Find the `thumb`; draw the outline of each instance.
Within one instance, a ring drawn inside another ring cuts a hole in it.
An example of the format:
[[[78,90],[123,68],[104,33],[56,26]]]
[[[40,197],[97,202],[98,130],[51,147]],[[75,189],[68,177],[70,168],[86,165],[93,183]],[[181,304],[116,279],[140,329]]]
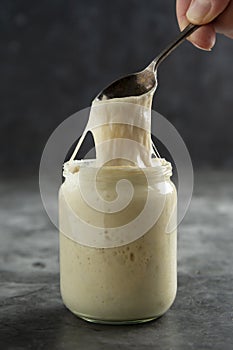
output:
[[[223,12],[228,5],[230,1],[231,0],[192,0],[192,1],[186,14],[187,19],[192,23],[197,24],[205,24],[210,22],[215,18],[221,13]]]

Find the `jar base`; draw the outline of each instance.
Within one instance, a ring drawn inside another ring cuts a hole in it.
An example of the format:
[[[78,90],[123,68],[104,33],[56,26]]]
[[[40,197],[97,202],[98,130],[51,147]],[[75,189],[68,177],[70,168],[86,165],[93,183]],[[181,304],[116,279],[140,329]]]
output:
[[[160,314],[160,315],[147,318],[131,320],[119,320],[121,321],[115,320],[104,320],[93,318],[89,316],[75,312],[69,309],[74,315],[81,319],[90,323],[100,324],[113,325],[123,325],[140,324],[150,322],[155,320],[161,317],[164,313]]]

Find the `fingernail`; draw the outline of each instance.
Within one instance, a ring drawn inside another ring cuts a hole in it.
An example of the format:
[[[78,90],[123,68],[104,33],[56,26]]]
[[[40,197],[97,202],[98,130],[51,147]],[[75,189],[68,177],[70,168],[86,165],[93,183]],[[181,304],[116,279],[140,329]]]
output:
[[[195,46],[195,47],[204,51],[212,52],[210,51],[212,51],[212,47],[210,48],[206,48],[202,47],[198,44],[197,44],[194,42],[191,43]]]
[[[190,21],[198,21],[203,19],[209,12],[211,8],[211,1],[209,0],[193,0],[186,14],[187,19]]]

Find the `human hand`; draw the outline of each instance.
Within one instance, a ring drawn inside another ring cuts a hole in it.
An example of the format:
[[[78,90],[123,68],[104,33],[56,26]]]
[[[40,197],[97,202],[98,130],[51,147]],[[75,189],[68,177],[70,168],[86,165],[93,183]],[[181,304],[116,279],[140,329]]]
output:
[[[178,22],[181,30],[190,23],[204,25],[192,34],[188,39],[190,41],[197,47],[209,51],[214,46],[216,39],[216,33],[221,33],[228,37],[233,39],[233,0],[177,0],[176,6],[177,16]]]

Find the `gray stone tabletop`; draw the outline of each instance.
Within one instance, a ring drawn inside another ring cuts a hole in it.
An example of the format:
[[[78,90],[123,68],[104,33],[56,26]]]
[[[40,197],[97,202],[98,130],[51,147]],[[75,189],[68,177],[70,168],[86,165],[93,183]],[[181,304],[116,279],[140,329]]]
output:
[[[113,326],[90,324],[74,316],[63,306],[60,295],[59,284],[58,233],[49,221],[41,203],[37,182],[30,180],[1,180],[0,185],[0,350],[55,349],[83,349],[87,350],[122,349],[159,349],[172,350],[193,349],[204,350],[233,349],[233,177],[233,172],[207,172],[198,173],[195,178],[195,191],[189,211],[179,228],[178,251],[178,293],[174,304],[164,316],[155,321],[143,325],[125,326]]]

